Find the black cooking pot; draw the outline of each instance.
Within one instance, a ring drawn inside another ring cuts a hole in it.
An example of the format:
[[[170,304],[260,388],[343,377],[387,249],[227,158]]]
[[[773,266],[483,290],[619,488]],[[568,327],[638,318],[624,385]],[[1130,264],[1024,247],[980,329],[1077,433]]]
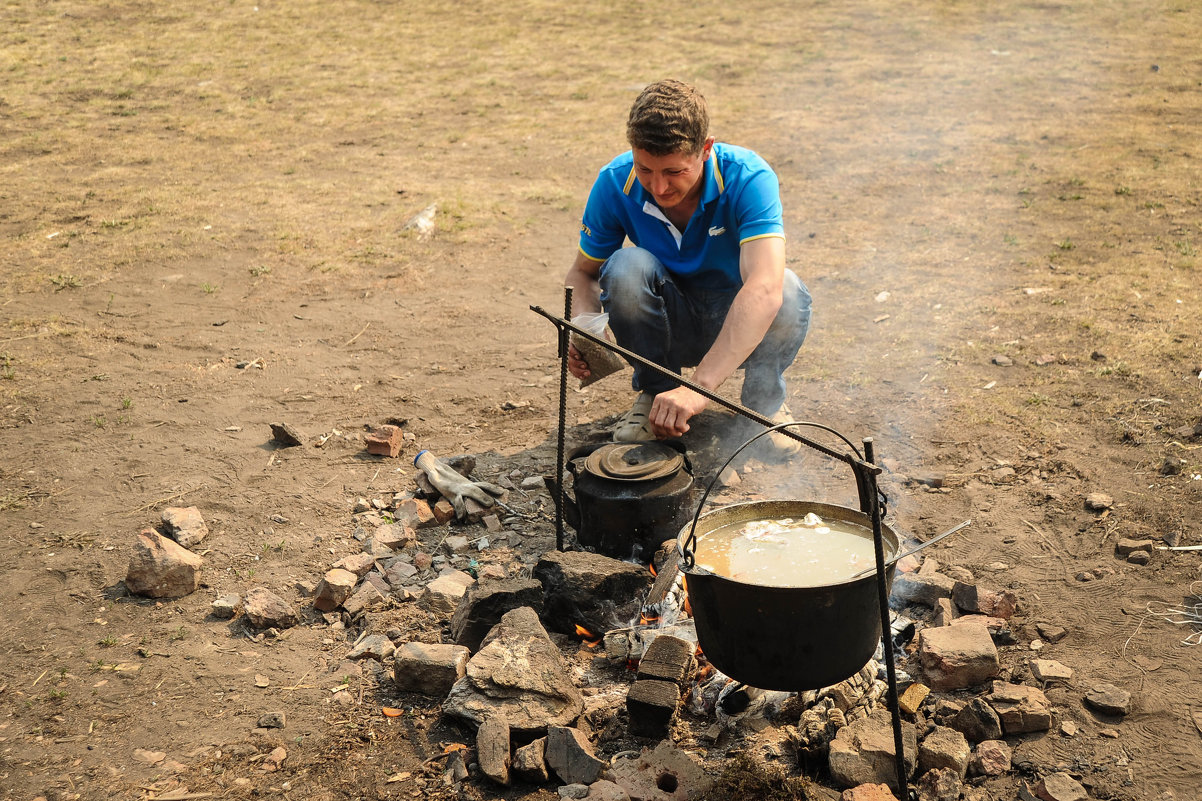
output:
[[[582,547],[616,558],[649,560],[664,541],[673,539],[683,524],[693,516],[690,493],[694,485],[691,467],[684,446],[671,440],[627,443],[599,443],[580,448],[570,453],[567,468],[572,475],[575,497],[564,504],[565,519],[577,532],[577,540]]]
[[[680,530],[676,547],[685,567],[687,594],[694,618],[699,643],[707,659],[727,676],[760,689],[795,691],[823,688],[847,679],[860,670],[873,655],[881,636],[881,618],[875,573],[842,583],[807,587],[778,587],[757,585],[717,575],[692,563],[690,544],[727,525],[762,520],[799,519],[812,512],[825,520],[836,520],[866,528],[871,537],[872,521],[865,513],[845,507],[804,501],[770,500],[731,505],[706,512]],[[882,535],[887,566],[886,581],[891,584],[900,537],[882,523]]]

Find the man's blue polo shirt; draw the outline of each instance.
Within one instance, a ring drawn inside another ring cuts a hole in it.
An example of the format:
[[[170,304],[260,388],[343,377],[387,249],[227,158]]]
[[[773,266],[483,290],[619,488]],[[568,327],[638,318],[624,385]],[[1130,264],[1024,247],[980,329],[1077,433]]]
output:
[[[751,150],[717,142],[704,166],[702,198],[684,233],[676,231],[637,180],[630,150],[602,168],[589,196],[581,226],[580,249],[588,258],[604,262],[629,239],[634,245],[651,251],[673,275],[682,277],[688,285],[708,289],[736,289],[742,285],[739,270],[740,245],[751,240],[766,237],[784,237],[778,178],[764,160]]]

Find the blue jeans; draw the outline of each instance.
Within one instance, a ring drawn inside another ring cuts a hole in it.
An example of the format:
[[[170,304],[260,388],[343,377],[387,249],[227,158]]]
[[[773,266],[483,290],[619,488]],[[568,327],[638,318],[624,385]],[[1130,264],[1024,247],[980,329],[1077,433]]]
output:
[[[618,344],[677,374],[683,366],[695,367],[713,345],[738,290],[707,290],[684,286],[675,279],[652,253],[636,246],[618,250],[603,264],[600,275],[601,301]],[[811,295],[793,271],[785,269],[783,303],[775,319],[760,344],[741,365],[745,372],[741,396],[742,405],[770,417],[785,401],[784,371],[791,365],[806,336],[811,318]],[[656,395],[680,384],[642,365],[634,365],[633,388]]]

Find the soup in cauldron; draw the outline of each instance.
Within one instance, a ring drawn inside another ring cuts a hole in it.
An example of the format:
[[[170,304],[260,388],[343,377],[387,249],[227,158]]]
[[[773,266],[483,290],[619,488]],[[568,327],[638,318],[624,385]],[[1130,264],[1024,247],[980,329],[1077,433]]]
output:
[[[800,520],[792,518],[768,519],[731,523],[708,532],[696,540],[695,564],[699,567],[721,576],[756,585],[784,587],[811,587],[841,583],[873,564],[875,556],[872,532],[864,527],[841,520],[825,520],[811,512]]]

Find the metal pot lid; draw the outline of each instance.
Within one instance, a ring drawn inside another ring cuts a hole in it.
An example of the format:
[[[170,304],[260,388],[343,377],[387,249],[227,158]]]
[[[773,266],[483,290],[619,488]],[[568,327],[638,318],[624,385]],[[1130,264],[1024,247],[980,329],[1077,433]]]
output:
[[[684,466],[684,456],[679,450],[661,442],[653,441],[627,443],[615,443],[601,447],[587,456],[584,465],[587,472],[602,478],[630,481],[647,481],[674,475]]]

